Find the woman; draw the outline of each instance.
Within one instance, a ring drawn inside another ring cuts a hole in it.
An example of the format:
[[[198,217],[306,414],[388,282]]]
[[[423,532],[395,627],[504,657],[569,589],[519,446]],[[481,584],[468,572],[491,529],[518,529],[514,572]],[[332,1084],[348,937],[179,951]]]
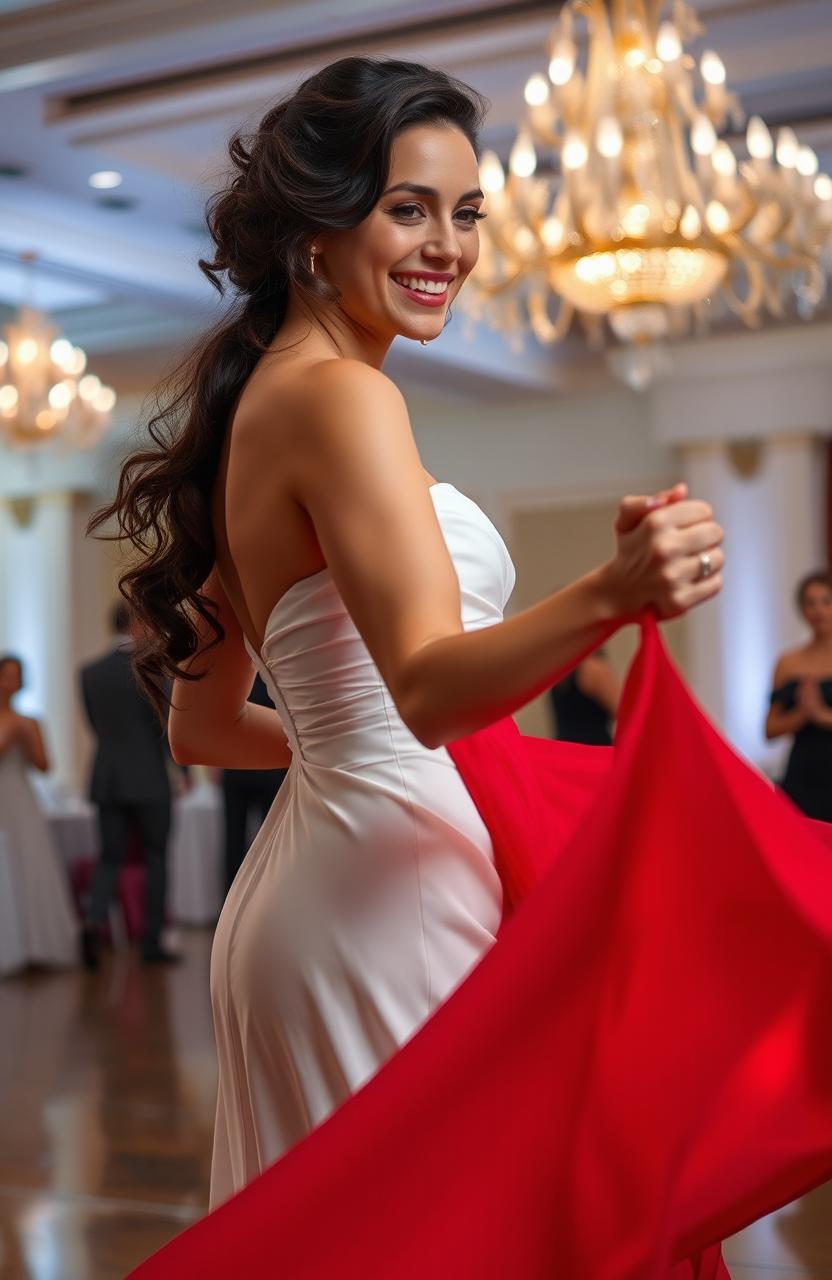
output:
[[[790,799],[809,817],[832,823],[832,579],[827,571],[818,571],[803,577],[796,590],[796,606],[813,635],[809,643],[780,655],[773,674],[771,702],[765,726],[767,740],[793,734],[794,740],[781,786]]]
[[[62,966],[73,964],[77,957],[78,926],[63,869],[59,864],[49,829],[27,775],[29,767],[47,773],[49,763],[38,721],[15,712],[12,702],[23,686],[23,671],[20,659],[9,654],[0,658],[0,828],[8,837],[11,854],[17,901],[16,905],[28,963],[33,965]]]
[[[612,725],[617,716],[620,692],[616,675],[602,649],[589,656],[550,690],[550,700],[555,720],[556,736],[558,740],[593,745],[612,746]]]
[[[450,306],[477,260],[477,221],[485,215],[478,176],[479,96],[438,71],[402,61],[346,58],[320,71],[266,115],[252,140],[231,142],[234,176],[208,215],[216,252],[202,268],[216,285],[224,274],[239,296],[232,316],[198,349],[170,406],[153,423],[155,447],[128,460],[111,510],[141,557],[121,585],[149,630],[136,669],[158,696],[167,675],[175,678],[168,734],[177,760],[241,768],[290,768],[286,781],[229,894],[217,930],[210,974],[221,1073],[210,1200],[215,1205],[256,1181],[206,1220],[209,1243],[147,1264],[147,1275],[372,1275],[553,1275],[543,1257],[563,1253],[548,1198],[523,1192],[532,1165],[507,1165],[501,1176],[455,1138],[464,1108],[480,1103],[473,1132],[483,1138],[505,1111],[511,1133],[530,1099],[480,1098],[486,1069],[502,1068],[515,1040],[488,1041],[490,1020],[521,1007],[504,964],[523,951],[527,916],[515,915],[513,939],[492,949],[510,882],[496,873],[496,844],[453,760],[461,742],[476,745],[622,624],[648,609],[669,618],[712,598],[722,586],[722,532],[706,503],[688,498],[685,488],[622,499],[612,560],[504,623],[501,616],[515,579],[508,551],[485,514],[453,486],[425,472],[416,449],[402,396],[380,369],[395,336],[428,343],[440,335]],[[463,1211],[442,1181],[455,1161],[477,1207]],[[214,1227],[255,1201],[266,1215],[260,1227],[237,1220],[221,1242]],[[482,1033],[488,1042],[477,1071],[444,1093]],[[448,1136],[425,1177],[419,1152],[437,1123]],[[255,669],[262,675],[278,711],[245,703]],[[536,1220],[534,1232],[512,1222],[509,1187]],[[540,997],[544,1010],[569,1010],[569,981],[561,976],[555,1001]],[[524,778],[506,772],[501,794],[520,807]],[[573,1280],[601,1279],[587,1258],[562,1272]],[[518,1060],[561,1068],[517,1039]],[[290,1162],[289,1181],[272,1201],[267,1180]],[[469,994],[484,985],[486,1017],[470,1014]],[[649,1248],[667,1251],[666,1229],[649,1229]],[[326,1191],[307,1191],[309,1173],[333,1180]],[[261,1179],[255,1176],[290,1147],[294,1150]],[[522,963],[542,964],[547,947]],[[711,1253],[709,1275],[724,1273]],[[462,1250],[468,1271],[452,1268]],[[345,1137],[341,1117],[359,1128]]]

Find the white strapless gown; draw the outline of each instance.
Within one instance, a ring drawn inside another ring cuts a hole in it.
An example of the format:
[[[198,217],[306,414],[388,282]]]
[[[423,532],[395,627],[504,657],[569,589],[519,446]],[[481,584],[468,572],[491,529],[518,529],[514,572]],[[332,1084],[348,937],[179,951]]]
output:
[[[67,875],[27,774],[27,765],[21,748],[16,744],[0,756],[0,830],[6,834],[10,857],[15,912],[23,946],[23,963],[53,966],[65,966],[77,963],[79,923],[72,901]],[[2,944],[0,940],[0,968],[5,969]]]
[[[502,894],[489,834],[445,748],[427,750],[406,728],[328,573],[325,569],[291,586],[268,619],[262,654],[252,655],[278,710],[294,753],[290,771],[226,899],[212,948],[211,987],[219,1063],[219,1087],[211,1187],[212,1207],[239,1189],[305,1135],[366,1081],[456,987],[494,941],[502,913]],[[499,622],[514,584],[514,567],[498,531],[476,504],[446,482],[431,486],[432,500],[460,582],[463,627],[468,631]]]

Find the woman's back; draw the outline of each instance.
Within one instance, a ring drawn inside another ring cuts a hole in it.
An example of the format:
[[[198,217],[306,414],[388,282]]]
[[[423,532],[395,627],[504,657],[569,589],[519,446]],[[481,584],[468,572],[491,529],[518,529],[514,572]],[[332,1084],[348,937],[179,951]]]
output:
[[[445,748],[428,749],[408,731],[326,567],[288,587],[267,615],[261,652],[251,652],[280,714],[294,756],[286,780],[230,891],[217,930],[212,958],[212,995],[220,1061],[220,1092],[212,1183],[212,1204],[225,1199],[323,1119],[369,1077],[455,987],[493,942],[502,914],[502,893],[488,833]],[[450,484],[436,483],[429,493],[458,577],[463,625],[470,630],[498,623],[514,582],[514,569],[501,537],[481,510]]]

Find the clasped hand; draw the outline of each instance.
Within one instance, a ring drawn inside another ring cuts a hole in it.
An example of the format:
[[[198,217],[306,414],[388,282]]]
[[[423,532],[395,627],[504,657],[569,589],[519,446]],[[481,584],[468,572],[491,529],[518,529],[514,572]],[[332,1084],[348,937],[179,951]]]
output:
[[[722,545],[724,534],[707,502],[688,498],[687,485],[679,484],[656,495],[625,497],[621,502],[616,525],[617,553],[607,567],[607,578],[615,609],[625,618],[634,618],[650,607],[662,619],[673,618],[715,596],[722,588],[722,571],[725,561]]]

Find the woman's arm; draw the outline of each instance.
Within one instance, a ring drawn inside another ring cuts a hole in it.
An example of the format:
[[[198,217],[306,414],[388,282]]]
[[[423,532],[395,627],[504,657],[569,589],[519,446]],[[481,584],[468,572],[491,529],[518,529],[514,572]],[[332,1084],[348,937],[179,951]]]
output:
[[[219,645],[197,655],[184,665],[186,670],[205,674],[197,681],[177,680],[173,684],[172,704],[168,722],[168,740],[173,758],[179,765],[200,764],[241,769],[268,769],[289,767],[292,756],[280,718],[274,708],[259,706],[248,702],[255,671],[244,645],[242,633],[215,570],[205,584],[202,592],[217,605],[219,620],[226,634]],[[200,639],[207,644],[214,634],[207,625],[199,622]]]
[[[20,738],[27,761],[32,767],[42,772],[48,772],[50,765],[40,727],[36,720],[20,716]]]
[[[427,488],[402,396],[383,374],[359,362],[339,359],[318,364],[306,383],[303,409],[290,451],[282,450],[295,497],[310,514],[323,554],[342,597],[408,727],[427,747],[435,747],[481,728],[528,703],[618,627],[651,606],[663,617],[673,616],[714,595],[721,587],[722,533],[706,503],[683,500],[684,488],[671,493],[667,505],[655,507],[648,497],[625,498],[617,521],[618,552],[610,561],[569,586],[501,624],[466,633],[462,627],[458,581]],[[709,550],[716,573],[706,581],[697,581],[699,552]]]
[[[620,692],[618,680],[609,662],[604,658],[597,655],[592,655],[581,663],[577,676],[577,681],[580,691],[597,701],[613,720],[617,717]]]
[[[766,717],[764,730],[766,739],[771,741],[783,736],[790,736],[796,733],[807,724],[809,717],[804,707],[798,703],[791,709],[787,710],[773,700]],[[789,680],[790,664],[788,656],[784,655],[777,661],[772,680],[772,689],[776,690]]]

